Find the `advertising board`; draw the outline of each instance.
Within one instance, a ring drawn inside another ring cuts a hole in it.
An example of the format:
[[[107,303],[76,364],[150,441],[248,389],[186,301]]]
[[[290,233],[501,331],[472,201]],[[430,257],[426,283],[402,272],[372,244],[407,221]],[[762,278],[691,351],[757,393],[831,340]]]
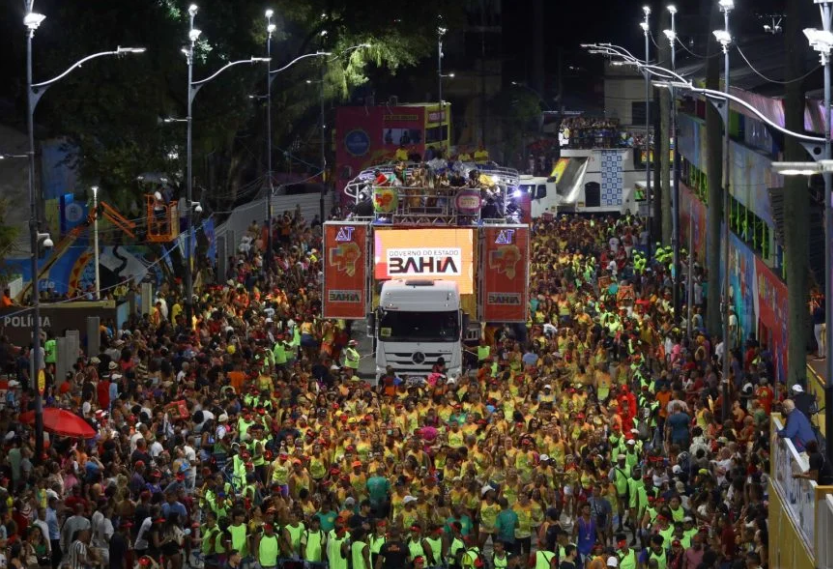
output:
[[[483,291],[481,296],[483,319],[488,322],[525,322],[527,317],[528,289],[529,230],[527,226],[515,226],[511,227],[490,227],[484,228],[483,254],[481,258]]]
[[[473,290],[473,231],[469,229],[376,229],[374,233],[374,275],[377,280],[402,279],[428,279],[449,280],[457,282],[461,294],[471,294]]]
[[[367,306],[367,268],[368,228],[366,224],[329,224],[325,224],[323,314],[323,318],[361,319],[366,316]]]

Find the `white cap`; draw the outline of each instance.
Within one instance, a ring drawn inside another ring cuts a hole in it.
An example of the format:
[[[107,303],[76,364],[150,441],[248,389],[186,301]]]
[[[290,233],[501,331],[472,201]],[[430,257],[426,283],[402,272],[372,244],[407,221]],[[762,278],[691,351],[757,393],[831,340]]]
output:
[[[403,504],[408,504],[413,502],[417,502],[418,500],[416,497],[408,495],[409,496],[405,496],[403,500]]]
[[[219,423],[223,423],[228,422],[229,418],[227,414],[225,413],[223,413],[219,415],[218,420]]]
[[[485,496],[488,492],[493,491],[494,491],[494,488],[487,484],[481,488],[481,496]]]
[[[452,385],[456,384],[457,379],[453,376],[448,378],[446,383]]]
[[[796,384],[792,386],[792,391],[796,393],[803,393],[804,391],[803,387],[801,385],[797,384]]]
[[[629,445],[635,445],[636,443],[636,441],[632,439],[630,440],[628,440],[627,443]]]
[[[545,386],[544,384],[544,389],[552,389],[552,386],[550,384],[546,384]]]
[[[619,564],[618,558],[614,556],[609,556],[606,562],[607,567],[612,567],[616,568],[620,565]]]
[[[541,454],[539,458],[540,462],[545,462],[550,460],[550,457],[546,454]]]
[[[672,467],[672,471],[674,474],[678,474],[682,472],[682,469],[680,465],[675,465]]]

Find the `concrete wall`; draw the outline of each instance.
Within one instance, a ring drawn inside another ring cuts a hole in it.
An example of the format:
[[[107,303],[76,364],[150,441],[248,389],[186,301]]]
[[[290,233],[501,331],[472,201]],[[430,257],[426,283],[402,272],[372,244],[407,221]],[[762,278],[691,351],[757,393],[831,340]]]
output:
[[[639,103],[644,105],[645,95],[643,77],[633,71],[633,68],[612,66],[608,65],[605,70],[604,86],[605,102],[605,112],[608,117],[618,119],[621,125],[626,127],[630,126],[641,127],[644,131],[644,124],[634,125],[632,115],[632,103]]]

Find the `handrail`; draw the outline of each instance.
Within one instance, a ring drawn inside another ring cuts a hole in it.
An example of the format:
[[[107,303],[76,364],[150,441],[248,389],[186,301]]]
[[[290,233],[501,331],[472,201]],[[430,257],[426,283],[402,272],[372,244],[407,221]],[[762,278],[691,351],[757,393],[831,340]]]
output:
[[[778,437],[777,432],[785,427],[778,416],[771,416],[771,422],[772,444],[771,479],[772,484],[781,497],[784,506],[788,511],[804,541],[809,551],[815,552],[816,500],[816,489],[818,485],[815,481],[804,478],[796,478],[794,474],[799,473],[805,474],[809,472],[809,465],[807,460],[799,454],[791,440]]]
[[[817,383],[819,387],[823,390],[825,387],[825,382],[815,369],[808,363],[807,365],[808,377],[812,377]]]

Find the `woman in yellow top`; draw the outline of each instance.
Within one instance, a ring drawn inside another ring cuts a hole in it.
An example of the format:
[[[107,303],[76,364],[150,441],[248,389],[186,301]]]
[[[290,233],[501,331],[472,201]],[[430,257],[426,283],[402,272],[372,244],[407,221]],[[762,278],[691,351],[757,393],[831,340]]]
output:
[[[494,536],[496,532],[496,525],[497,517],[501,510],[500,506],[496,503],[496,492],[491,486],[487,485],[481,489],[482,500],[478,509],[479,529],[479,544],[482,550],[490,536]]]
[[[513,507],[518,500],[521,483],[518,473],[514,468],[510,468],[506,474],[506,478],[501,487],[501,493],[503,497],[507,499],[510,507]]]
[[[383,453],[386,460],[389,457],[393,457],[396,463],[402,461],[402,450],[399,441],[401,438],[401,431],[395,428],[393,429],[388,429],[385,433],[385,439],[383,449]]]
[[[393,491],[391,494],[391,500],[390,517],[391,521],[398,520],[404,508],[404,498],[408,496],[405,484],[400,480],[392,480]]]
[[[451,484],[451,489],[448,493],[448,500],[452,507],[455,507],[463,505],[467,495],[467,491],[463,484],[463,480],[462,476],[458,475],[451,478],[444,478],[447,484]]]
[[[488,470],[486,479],[498,485],[502,488],[504,488],[508,466],[506,463],[506,458],[502,449],[498,448],[495,452],[493,460],[493,464]]]
[[[312,445],[312,451],[309,460],[309,472],[313,480],[320,482],[326,476],[329,469],[329,461],[323,454],[321,444],[317,442]]]
[[[365,462],[367,461],[372,448],[372,443],[368,434],[367,428],[361,428],[354,444],[359,460]]]
[[[402,500],[403,506],[397,519],[396,520],[399,524],[400,527],[407,527],[409,528],[420,521],[420,518],[418,510],[416,506],[418,501],[416,497],[409,495]]]

